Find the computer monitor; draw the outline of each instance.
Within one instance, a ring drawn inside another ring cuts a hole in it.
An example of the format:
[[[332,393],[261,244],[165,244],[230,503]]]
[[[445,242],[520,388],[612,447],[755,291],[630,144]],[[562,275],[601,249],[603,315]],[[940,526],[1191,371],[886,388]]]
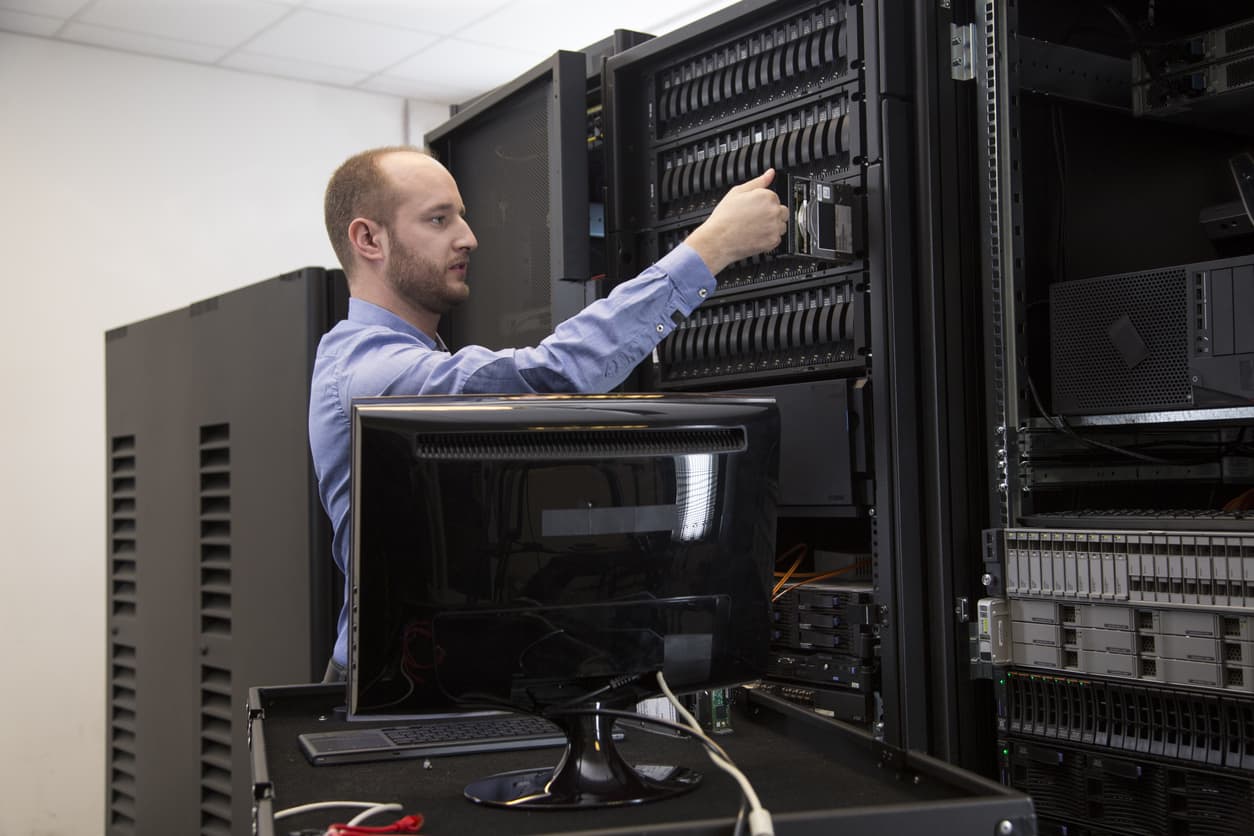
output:
[[[760,677],[765,671],[770,630],[769,585],[773,568],[780,418],[773,399],[749,396],[623,395],[437,396],[355,400],[352,418],[351,622],[348,685],[349,714],[355,717],[501,708],[547,716],[566,731],[569,747],[558,766],[477,782],[466,789],[471,800],[510,806],[562,807],[635,802],[686,791],[699,777],[681,768],[632,769],[616,752],[610,732],[613,718],[590,709],[625,709],[658,693],[657,671],[678,691],[717,688]]]

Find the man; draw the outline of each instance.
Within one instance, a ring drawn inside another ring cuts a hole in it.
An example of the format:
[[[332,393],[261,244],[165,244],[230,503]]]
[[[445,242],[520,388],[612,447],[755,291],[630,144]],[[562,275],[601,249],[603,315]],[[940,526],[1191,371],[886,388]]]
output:
[[[317,351],[311,389],[309,431],[320,496],[333,525],[333,553],[337,566],[347,575],[349,516],[350,405],[353,397],[465,393],[605,392],[622,382],[670,331],[715,289],[714,275],[733,262],[777,247],[789,214],[769,187],[774,175],[772,170],[729,191],[706,221],[682,244],[645,271],[563,323],[536,347],[495,351],[472,345],[450,354],[437,334],[441,316],[469,297],[468,264],[477,241],[464,216],[465,208],[452,175],[430,155],[414,147],[390,147],[367,151],[348,159],[332,176],[325,195],[326,225],[333,247],[346,273],[351,297],[348,316],[324,336]],[[326,681],[343,680],[347,655],[347,605],[339,614],[337,640]]]

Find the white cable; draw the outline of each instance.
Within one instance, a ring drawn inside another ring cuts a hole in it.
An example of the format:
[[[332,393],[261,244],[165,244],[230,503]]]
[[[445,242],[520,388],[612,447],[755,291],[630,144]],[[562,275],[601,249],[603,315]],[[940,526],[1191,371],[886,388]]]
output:
[[[381,803],[365,810],[346,823],[347,826],[355,826],[360,824],[366,820],[379,813],[391,811],[402,811],[404,806],[399,803]]]
[[[740,786],[749,805],[748,822],[752,836],[774,836],[773,824],[770,814],[761,804],[759,798],[744,773],[733,764],[727,754],[713,739],[708,736],[694,716],[683,706],[667,684],[661,671],[657,671],[656,677],[661,690],[695,735],[708,744],[707,754],[712,762],[733,777]]]
[[[274,817],[275,821],[311,811],[344,807],[355,808],[366,808],[371,815],[383,808],[394,809],[401,809],[401,805],[381,802],[347,801],[325,801],[305,804],[285,809],[276,813]]]

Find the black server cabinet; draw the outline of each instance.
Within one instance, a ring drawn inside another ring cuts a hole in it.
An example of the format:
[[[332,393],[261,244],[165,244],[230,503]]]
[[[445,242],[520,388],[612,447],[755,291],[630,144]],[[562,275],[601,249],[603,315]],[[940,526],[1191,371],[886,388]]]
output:
[[[308,450],[307,423],[308,384],[319,337],[347,311],[347,292],[342,273],[311,268],[277,277],[106,333],[108,476],[108,712],[106,833],[111,834],[248,834],[251,828],[251,800],[244,709],[248,688],[261,683],[317,681],[330,655],[337,593],[329,547],[329,530],[317,497]]]
[[[1254,603],[1253,381],[1247,335],[1254,327],[1254,246],[1246,177],[1254,134],[1254,14],[1247,3],[989,2],[965,8],[973,51],[985,310],[989,340],[985,436],[989,483],[985,581],[972,667],[991,681],[997,764],[1003,781],[1032,794],[1046,831],[1184,834],[1248,832],[1254,786]]]
[[[606,76],[611,198],[606,210],[610,279],[625,279],[681,242],[731,186],[775,168],[775,188],[795,219],[778,251],[732,265],[719,276],[719,290],[663,342],[641,376],[645,387],[667,390],[754,390],[776,395],[784,412],[785,501],[780,526],[781,568],[866,585],[830,593],[831,601],[859,601],[867,589],[874,602],[835,616],[863,620],[855,642],[833,632],[782,645],[777,692],[866,725],[891,742],[962,760],[959,720],[970,686],[954,658],[965,649],[965,629],[955,614],[955,600],[979,575],[963,555],[978,554],[983,472],[967,464],[980,456],[979,295],[972,230],[959,227],[972,194],[953,187],[971,167],[961,150],[956,103],[939,92],[949,80],[948,33],[933,2],[766,2],[748,0],[608,59]],[[828,673],[834,663],[844,672],[837,682]]]

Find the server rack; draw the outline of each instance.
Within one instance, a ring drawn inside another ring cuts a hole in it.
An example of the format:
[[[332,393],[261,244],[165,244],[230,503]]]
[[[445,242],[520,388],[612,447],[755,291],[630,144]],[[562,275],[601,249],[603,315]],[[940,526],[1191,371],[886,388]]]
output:
[[[1241,196],[1240,164],[1254,133],[1238,77],[1226,72],[1254,54],[1249,9],[1238,4],[983,2],[962,11],[972,23],[955,34],[974,45],[986,324],[989,340],[985,435],[990,486],[983,597],[974,631],[972,669],[992,682],[1001,780],[1032,794],[1044,831],[1197,834],[1248,830],[1254,779],[1249,629],[1254,610],[1254,528],[1248,514],[1254,383],[1231,373],[1247,349],[1235,335],[1254,323],[1254,242],[1231,205]]]
[[[307,422],[309,382],[317,339],[348,310],[343,273],[312,268],[274,278],[106,333],[106,425],[108,444],[108,712],[106,833],[115,836],[138,834],[248,834],[251,829],[251,786],[243,709],[248,689],[260,682],[318,681],[331,651],[340,585],[333,580],[329,526],[320,507],[308,449]]]
[[[978,446],[980,376],[967,371],[978,351],[978,283],[962,279],[977,254],[970,237],[949,239],[963,213],[944,213],[968,199],[943,187],[971,167],[963,155],[957,109],[937,77],[948,79],[949,54],[933,4],[896,2],[760,2],[750,0],[611,58],[606,73],[611,198],[606,210],[610,280],[626,279],[676,245],[702,221],[728,187],[774,167],[776,189],[796,219],[779,251],[729,266],[716,293],[663,342],[639,380],[649,389],[761,391],[778,397],[784,424],[779,541],[785,559],[778,568],[864,584],[842,594],[870,596],[865,619],[855,633],[782,628],[776,640],[774,691],[864,724],[888,741],[963,760],[958,704],[971,696],[970,682],[952,659],[967,646],[954,603],[976,583],[978,561],[958,561],[954,555],[978,553],[983,474],[963,465]],[[808,608],[781,586],[777,616],[831,621],[834,610]],[[843,673],[816,682],[825,660]]]

